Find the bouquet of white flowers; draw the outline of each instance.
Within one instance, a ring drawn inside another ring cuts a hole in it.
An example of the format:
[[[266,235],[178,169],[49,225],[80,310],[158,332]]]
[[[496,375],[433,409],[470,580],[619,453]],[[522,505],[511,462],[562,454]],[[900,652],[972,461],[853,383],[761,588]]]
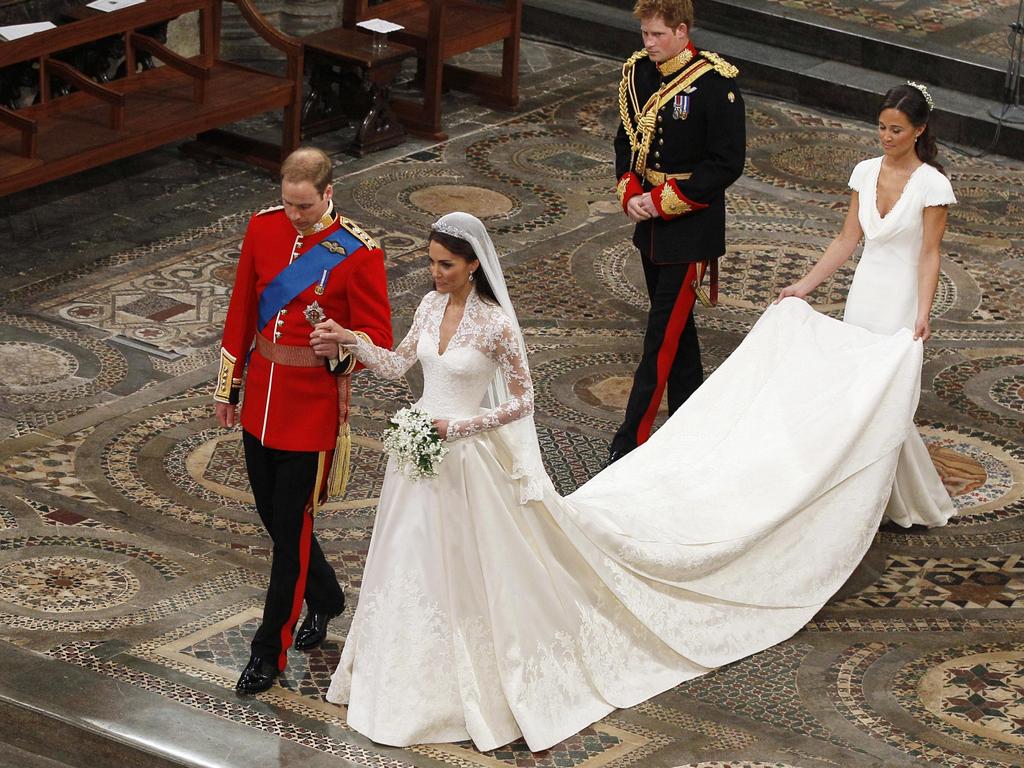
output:
[[[434,425],[430,415],[415,407],[400,408],[391,419],[383,437],[383,445],[390,455],[394,457],[403,473],[413,479],[435,477],[438,473],[437,466],[448,451]]]

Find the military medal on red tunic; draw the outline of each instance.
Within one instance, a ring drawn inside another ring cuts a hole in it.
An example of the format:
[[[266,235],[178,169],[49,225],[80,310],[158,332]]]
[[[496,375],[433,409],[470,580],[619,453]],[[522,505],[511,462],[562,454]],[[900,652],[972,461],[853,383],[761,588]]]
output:
[[[310,305],[307,305],[304,311],[305,318],[306,318],[310,325],[315,326],[324,321],[326,317],[322,308],[317,301],[313,301]]]
[[[314,293],[317,295],[323,295],[330,270],[324,269],[321,277],[314,289]]]

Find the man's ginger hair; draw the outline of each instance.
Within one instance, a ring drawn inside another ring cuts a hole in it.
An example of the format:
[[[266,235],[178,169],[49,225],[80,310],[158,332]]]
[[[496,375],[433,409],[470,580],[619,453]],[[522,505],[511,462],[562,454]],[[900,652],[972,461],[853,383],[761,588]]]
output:
[[[655,17],[660,17],[666,26],[674,30],[681,24],[685,24],[688,30],[693,26],[694,12],[692,0],[637,0],[634,6],[633,15],[640,20]]]
[[[310,146],[303,146],[292,152],[286,159],[282,165],[281,172],[282,179],[291,183],[310,182],[322,197],[327,187],[331,182],[333,169],[331,160],[327,153],[318,148]]]

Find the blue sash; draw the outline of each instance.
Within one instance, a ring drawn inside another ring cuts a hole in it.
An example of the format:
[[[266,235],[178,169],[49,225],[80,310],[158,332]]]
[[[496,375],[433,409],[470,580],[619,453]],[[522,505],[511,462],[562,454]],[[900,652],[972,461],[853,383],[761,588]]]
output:
[[[365,246],[360,240],[342,227],[302,254],[276,276],[266,287],[260,296],[257,328],[262,329],[272,320],[277,313],[310,285],[320,282],[325,272],[329,272],[345,260],[349,254]]]

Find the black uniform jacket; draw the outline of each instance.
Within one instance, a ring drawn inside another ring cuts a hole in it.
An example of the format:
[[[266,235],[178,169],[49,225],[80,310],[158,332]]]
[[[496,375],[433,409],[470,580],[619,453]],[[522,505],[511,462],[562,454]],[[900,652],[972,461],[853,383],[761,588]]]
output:
[[[624,209],[630,197],[650,191],[661,216],[637,223],[632,241],[646,257],[659,264],[687,263],[719,258],[725,251],[725,191],[742,173],[745,156],[745,108],[735,80],[738,70],[711,52],[697,52],[692,46],[675,58],[658,66],[641,50],[624,65],[619,101],[621,121],[615,141],[618,194]],[[660,88],[661,98],[644,111]]]

